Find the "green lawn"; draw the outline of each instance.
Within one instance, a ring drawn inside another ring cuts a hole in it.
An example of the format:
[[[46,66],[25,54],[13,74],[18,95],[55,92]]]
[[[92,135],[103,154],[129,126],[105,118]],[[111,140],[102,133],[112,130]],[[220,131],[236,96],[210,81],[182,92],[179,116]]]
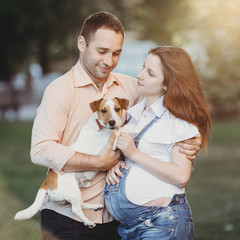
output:
[[[194,163],[195,170],[187,187],[188,198],[192,209],[195,225],[195,240],[235,240],[239,239],[240,231],[240,206],[238,202],[240,195],[240,126],[240,121],[238,119],[230,121],[214,123],[212,140],[210,141],[207,154],[201,151]],[[33,165],[30,160],[29,154],[32,122],[16,122],[12,123],[4,122],[0,122],[0,218],[0,240],[36,240],[41,239],[39,215],[30,220],[19,222],[13,220],[14,214],[18,211],[30,205],[34,199],[37,191],[43,180],[46,172],[45,168]]]
[[[188,198],[192,209],[195,225],[195,239],[200,240],[232,240],[239,239],[240,231],[240,205],[238,204],[240,196],[240,121],[238,120],[219,123],[214,123],[213,126],[212,139],[209,144],[207,153],[201,151],[194,163],[195,170],[192,174],[192,176],[187,188]]]

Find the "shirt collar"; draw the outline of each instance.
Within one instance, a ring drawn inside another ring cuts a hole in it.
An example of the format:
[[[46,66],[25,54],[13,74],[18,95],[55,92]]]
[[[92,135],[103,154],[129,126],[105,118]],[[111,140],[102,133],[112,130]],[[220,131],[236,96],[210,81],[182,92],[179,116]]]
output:
[[[162,96],[155,101],[150,107],[156,116],[160,117],[166,109],[163,105],[164,95]]]
[[[140,118],[145,108],[146,104],[146,99],[144,98],[143,100],[132,107],[128,110],[129,115],[138,121]],[[149,110],[153,112],[156,116],[160,117],[166,109],[163,105],[163,103],[164,95],[163,95],[154,102],[149,108]]]
[[[83,87],[89,85],[95,85],[91,78],[89,76],[83,68],[79,60],[78,61],[74,68],[74,78],[73,76],[74,82],[74,87]],[[105,81],[106,87],[110,87],[112,84],[116,84],[119,85],[119,84],[118,80],[115,75],[111,72],[108,77],[106,83]]]

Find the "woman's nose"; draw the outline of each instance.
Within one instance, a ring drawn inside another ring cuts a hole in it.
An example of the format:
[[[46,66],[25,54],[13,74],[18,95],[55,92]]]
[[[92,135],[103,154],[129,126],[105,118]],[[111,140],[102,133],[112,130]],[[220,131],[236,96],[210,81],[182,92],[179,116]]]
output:
[[[143,79],[143,75],[141,69],[137,75],[137,78],[142,80]]]

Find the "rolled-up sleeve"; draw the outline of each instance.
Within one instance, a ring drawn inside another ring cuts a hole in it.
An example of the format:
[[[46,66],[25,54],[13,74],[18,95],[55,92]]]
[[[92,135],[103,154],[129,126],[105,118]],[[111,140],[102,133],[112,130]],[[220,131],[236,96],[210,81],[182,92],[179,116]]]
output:
[[[31,153],[31,159],[33,163],[50,168],[56,171],[60,172],[66,163],[76,152],[69,147],[62,144],[62,139],[67,122],[71,106],[71,89],[59,87],[57,83],[51,83],[46,89],[44,93],[42,101],[37,111],[37,115],[34,122],[32,132]]]

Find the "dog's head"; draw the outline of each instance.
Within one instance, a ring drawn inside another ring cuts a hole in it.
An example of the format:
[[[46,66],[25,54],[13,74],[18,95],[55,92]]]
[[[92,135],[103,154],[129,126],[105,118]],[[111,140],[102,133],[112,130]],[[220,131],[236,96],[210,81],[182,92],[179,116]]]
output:
[[[98,119],[101,125],[106,128],[111,129],[115,129],[119,127],[121,123],[122,113],[123,115],[123,109],[128,110],[129,100],[123,98],[119,98],[115,97],[114,99],[102,99],[94,101],[90,103],[90,107],[94,113],[95,112],[97,111],[98,115]]]

